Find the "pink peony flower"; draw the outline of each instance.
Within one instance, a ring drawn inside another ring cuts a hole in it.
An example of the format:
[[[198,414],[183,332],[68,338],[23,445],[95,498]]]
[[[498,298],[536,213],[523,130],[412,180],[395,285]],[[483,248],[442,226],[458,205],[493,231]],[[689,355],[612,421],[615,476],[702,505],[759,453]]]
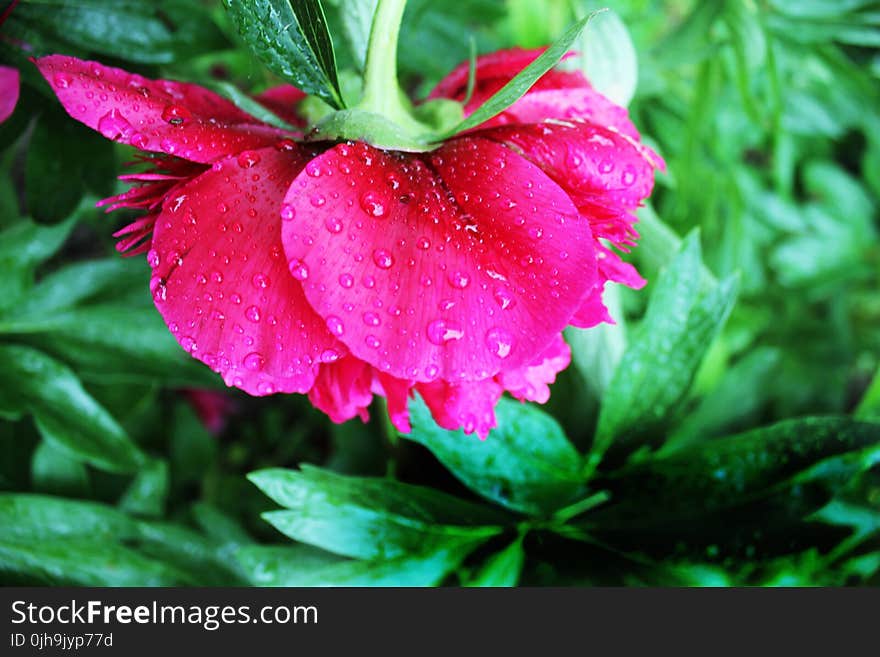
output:
[[[560,333],[568,325],[587,327],[610,319],[600,297],[608,279],[638,288],[645,281],[608,246],[626,249],[637,238],[632,211],[650,194],[660,158],[641,142],[625,111],[602,96],[579,73],[549,72],[517,103],[487,123],[424,154],[383,151],[365,143],[311,144],[297,142],[298,135],[267,126],[206,89],[191,84],[150,80],[113,68],[58,55],[41,58],[36,63],[70,115],[108,137],[156,154],[152,171],[122,177],[136,186],[103,204],[144,209],[146,215],[119,233],[121,251],[147,252],[154,302],[174,335],[188,352],[220,373],[228,384],[254,395],[303,392],[336,423],[365,414],[374,394],[385,396],[394,426],[408,432],[407,399],[417,390],[441,426],[486,436],[495,423],[494,406],[505,390],[518,399],[545,402],[557,373],[569,364],[571,354]],[[541,53],[514,49],[479,58],[476,91],[465,109],[469,113]],[[463,98],[468,68],[463,64],[438,85],[431,97]],[[288,86],[265,95],[261,102],[292,117],[300,93]]]
[[[6,121],[12,114],[18,101],[19,93],[19,73],[17,69],[9,67],[0,66],[0,123]]]

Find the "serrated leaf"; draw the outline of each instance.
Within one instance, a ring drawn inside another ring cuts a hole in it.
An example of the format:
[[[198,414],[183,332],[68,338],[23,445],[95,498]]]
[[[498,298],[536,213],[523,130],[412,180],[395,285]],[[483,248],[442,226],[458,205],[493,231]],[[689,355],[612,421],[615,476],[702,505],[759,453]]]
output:
[[[410,406],[413,432],[403,437],[423,444],[457,477],[474,492],[507,508],[533,515],[547,514],[563,506],[577,495],[582,486],[582,460],[555,420],[534,406],[502,398],[496,408],[498,425],[484,442],[458,431],[448,431],[438,426],[422,400],[417,398]]]
[[[501,531],[496,523],[502,519],[488,510],[432,489],[410,485],[386,479],[349,477],[306,466],[300,471],[272,469],[252,473],[249,477],[264,493],[289,510],[266,512],[262,517],[290,538],[342,555],[365,559],[392,559],[419,551],[483,541]]]
[[[23,0],[9,17],[7,28],[11,33],[31,35],[26,41],[41,54],[70,51],[70,46],[88,51],[141,63],[162,64],[185,59],[210,50],[225,47],[227,43],[207,12],[197,4],[183,0],[75,0]]]
[[[448,138],[458,133],[474,128],[501,113],[522,97],[542,76],[556,65],[566,54],[587,25],[598,12],[594,12],[573,25],[537,58],[515,76],[456,127],[440,137],[440,139]]]
[[[224,5],[243,38],[260,60],[271,70],[308,93],[319,97],[336,109],[342,109],[344,105],[338,81],[333,48],[320,2],[316,0],[301,0],[291,5],[290,0],[254,0],[250,2],[239,2],[235,0],[224,0]]]
[[[591,466],[595,466],[613,442],[622,443],[631,442],[644,435],[656,432],[668,418],[670,412],[686,393],[706,352],[732,309],[738,288],[738,278],[734,276],[723,280],[700,297],[702,273],[698,234],[692,233],[685,241],[677,257],[661,274],[651,297],[645,317],[632,339],[614,374],[602,401],[595,441],[589,458]]]
[[[13,345],[0,345],[0,397],[17,403],[31,413],[42,436],[47,440],[87,463],[112,472],[126,473],[135,471],[146,462],[146,456],[131,440],[116,421],[82,386],[75,374],[65,366],[46,355],[28,347]]]

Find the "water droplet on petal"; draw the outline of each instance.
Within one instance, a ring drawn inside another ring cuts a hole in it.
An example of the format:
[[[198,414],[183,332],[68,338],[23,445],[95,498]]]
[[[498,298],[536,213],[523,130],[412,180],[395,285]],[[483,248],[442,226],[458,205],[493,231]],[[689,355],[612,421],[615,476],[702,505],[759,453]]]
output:
[[[280,216],[283,221],[290,221],[294,219],[296,215],[296,210],[294,206],[286,203],[281,206]]]
[[[331,315],[327,317],[326,321],[326,325],[329,331],[334,335],[338,337],[343,335],[345,331],[344,325],[342,321],[339,317]]]
[[[634,170],[632,166],[627,166],[622,175],[621,181],[624,186],[627,187],[631,186],[635,181],[636,175]]]
[[[439,373],[439,369],[435,364],[430,364],[425,367],[425,376],[429,381],[435,379]]]
[[[385,202],[380,195],[370,191],[366,191],[361,197],[360,202],[361,207],[366,214],[370,216],[377,217],[383,216],[386,212]]]
[[[384,249],[378,249],[373,252],[373,260],[377,267],[384,269],[388,269],[393,266],[394,259],[390,252]]]
[[[375,327],[380,325],[381,321],[379,317],[376,313],[372,312],[367,312],[363,314],[363,320],[366,325]]]
[[[512,335],[507,330],[497,327],[495,327],[488,330],[485,336],[485,343],[491,352],[498,357],[503,359],[509,356],[514,342]]]
[[[449,284],[453,287],[459,289],[465,289],[470,284],[470,277],[465,272],[455,271],[450,274],[448,278]]]
[[[291,274],[296,280],[303,281],[307,279],[309,274],[309,270],[306,264],[301,260],[294,258],[289,261],[288,264],[289,270]]]
[[[380,340],[376,336],[372,335],[367,335],[365,338],[365,343],[369,348],[377,349],[381,344]]]
[[[326,203],[326,199],[324,195],[320,194],[316,194],[310,197],[310,203],[315,207],[321,207]]]
[[[259,308],[255,306],[251,306],[246,309],[245,316],[249,321],[256,323],[260,321],[261,315]]]
[[[504,310],[511,308],[515,305],[515,300],[512,294],[507,289],[499,288],[493,292],[493,297],[497,304]]]
[[[327,217],[325,220],[325,227],[330,233],[337,234],[341,232],[343,228],[343,224],[341,220],[337,217]]]
[[[252,352],[243,358],[243,364],[246,369],[254,372],[259,371],[264,367],[265,361],[264,357],[259,352]]]
[[[53,77],[54,84],[58,87],[63,89],[68,87],[72,81],[72,79],[69,75],[58,72]]]
[[[150,249],[147,254],[147,261],[151,268],[154,268],[158,266],[160,262],[160,257],[158,253],[155,249]]]
[[[181,126],[192,119],[192,113],[184,107],[174,104],[165,106],[162,112],[161,117],[164,121],[172,125]]]
[[[354,277],[350,274],[346,273],[339,276],[339,283],[341,287],[348,289],[352,287],[354,283]]]
[[[330,363],[334,362],[339,359],[340,355],[336,350],[332,349],[327,349],[322,352],[320,359],[323,363]]]
[[[439,319],[429,323],[427,327],[427,336],[429,341],[435,345],[442,346],[448,342],[454,340],[459,340],[464,336],[464,332],[460,325],[454,321]]]
[[[246,150],[240,153],[237,158],[238,165],[242,168],[250,168],[256,165],[261,161],[261,157],[259,153],[254,151]]]

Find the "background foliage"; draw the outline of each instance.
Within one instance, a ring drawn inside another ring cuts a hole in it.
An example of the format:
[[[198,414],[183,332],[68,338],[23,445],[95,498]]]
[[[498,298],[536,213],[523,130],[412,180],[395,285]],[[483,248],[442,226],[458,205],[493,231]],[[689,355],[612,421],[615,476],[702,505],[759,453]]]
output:
[[[880,224],[880,4],[864,0],[731,0],[717,1],[410,0],[401,37],[402,80],[418,96],[468,55],[471,35],[479,51],[546,44],[591,10],[611,6],[584,32],[577,61],[610,97],[630,105],[635,122],[670,165],[640,218],[641,244],[631,257],[651,284],[643,291],[613,290],[609,296],[618,325],[568,333],[576,362],[557,381],[547,408],[502,400],[498,428],[486,442],[436,428],[420,400],[413,401],[414,432],[401,438],[388,428],[378,407],[369,424],[333,425],[299,396],[256,399],[225,388],[225,425],[212,433],[194,413],[192,389],[222,389],[217,379],[178,348],[150,303],[146,263],[114,255],[110,234],[128,218],[94,210],[95,200],[123,188],[113,180],[131,153],[69,120],[26,57],[56,52],[100,59],[147,75],[219,84],[218,89],[255,93],[279,81],[255,56],[275,47],[236,25],[220,3],[186,1],[22,0],[0,30],[0,62],[20,68],[24,85],[16,113],[0,127],[0,578],[5,583],[65,583],[95,585],[250,584],[680,585],[880,583]],[[326,0],[325,7],[339,69],[308,82],[332,104],[361,65],[372,1]]]

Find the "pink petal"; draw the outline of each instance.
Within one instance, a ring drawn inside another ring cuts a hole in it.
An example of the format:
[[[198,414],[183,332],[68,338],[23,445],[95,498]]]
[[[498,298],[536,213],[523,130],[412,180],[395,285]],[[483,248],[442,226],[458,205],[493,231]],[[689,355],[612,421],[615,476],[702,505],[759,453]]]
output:
[[[289,274],[281,243],[279,210],[284,193],[307,157],[299,151],[284,152],[269,147],[225,159],[165,199],[161,215],[156,220],[152,249],[147,257],[153,269],[151,287],[155,303],[173,334],[187,351],[222,374],[226,382],[257,396],[277,392],[305,392],[311,388],[319,361],[333,361],[345,354],[345,348],[333,338],[305,300],[301,285]]]
[[[19,95],[19,73],[17,69],[9,67],[0,66],[0,124],[11,116],[17,103]]]
[[[577,311],[570,320],[571,325],[578,328],[591,328],[601,323],[615,324],[616,323],[609,313],[603,302],[602,297],[604,290],[604,281],[595,286],[581,304]]]
[[[454,384],[443,381],[419,384],[415,387],[426,403],[438,425],[449,430],[463,429],[466,434],[476,433],[481,439],[485,439],[491,430],[497,425],[494,409],[503,391],[501,385],[491,378],[482,381]]]
[[[571,360],[571,350],[559,334],[543,353],[532,364],[513,370],[505,370],[498,374],[496,378],[500,384],[516,398],[523,401],[535,401],[542,404],[548,402],[550,395],[549,384],[554,382],[557,374],[566,368]]]
[[[129,144],[141,150],[166,153],[200,163],[208,163],[237,152],[269,146],[285,136],[284,132],[261,123],[216,94],[197,85],[163,80],[151,80],[120,69],[61,55],[51,55],[34,61],[71,117],[98,131],[107,138]]]
[[[372,386],[373,368],[359,359],[348,355],[334,362],[321,364],[319,372],[312,388],[309,392],[309,399],[314,406],[327,414],[333,422],[341,423],[358,416],[365,422],[369,419],[367,409],[373,398]]]
[[[408,401],[411,395],[412,383],[398,379],[386,374],[376,371],[374,382],[374,391],[386,397],[389,417],[394,427],[403,433],[411,433],[408,406]]]
[[[306,128],[306,121],[298,112],[297,105],[308,96],[302,91],[291,85],[279,85],[266,90],[257,96],[255,100],[282,119],[295,126],[302,128]]]
[[[331,330],[358,358],[399,379],[425,382],[438,378],[456,382],[486,379],[501,370],[530,363],[562,329],[596,279],[594,241],[587,222],[582,219],[564,192],[536,167],[504,147],[485,140],[461,138],[423,156],[385,153],[363,144],[340,145],[313,160],[290,186],[283,209],[282,239],[294,275],[303,280],[306,297]]]

